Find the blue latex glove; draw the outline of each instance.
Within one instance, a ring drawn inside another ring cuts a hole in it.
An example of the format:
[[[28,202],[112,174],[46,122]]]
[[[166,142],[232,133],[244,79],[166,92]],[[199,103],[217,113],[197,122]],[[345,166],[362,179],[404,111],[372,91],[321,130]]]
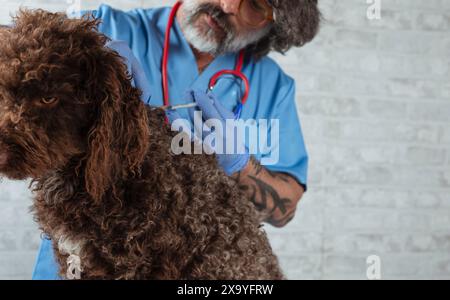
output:
[[[192,123],[195,124],[194,120],[196,111],[201,111],[203,120],[202,121],[205,121],[213,119],[219,121],[223,130],[223,132],[215,131],[216,137],[216,141],[222,145],[224,150],[226,150],[228,144],[232,142],[235,147],[233,154],[227,154],[226,151],[222,153],[216,153],[219,164],[222,167],[226,174],[230,176],[242,170],[248,164],[250,157],[248,150],[241,138],[242,144],[238,144],[239,140],[236,134],[230,134],[234,129],[233,125],[225,121],[229,120],[235,120],[235,115],[230,111],[223,107],[212,92],[205,93],[198,91],[188,91],[186,102],[195,102],[199,109],[190,109],[189,112]],[[196,138],[201,138],[195,135],[195,133],[201,133],[203,141],[211,134],[211,128],[207,127],[208,131],[203,131],[205,123],[202,122],[202,128],[198,128],[190,134]],[[177,112],[172,110],[167,112],[167,115],[170,122],[181,119],[181,118]],[[227,140],[230,136],[234,140]]]
[[[132,76],[132,82],[133,86],[141,90],[142,94],[141,98],[144,103],[149,104],[151,96],[150,89],[150,85],[142,68],[139,63],[139,62],[126,42],[122,41],[115,40],[108,42],[105,46],[111,49],[116,51],[124,59],[124,63],[127,65],[128,71]]]

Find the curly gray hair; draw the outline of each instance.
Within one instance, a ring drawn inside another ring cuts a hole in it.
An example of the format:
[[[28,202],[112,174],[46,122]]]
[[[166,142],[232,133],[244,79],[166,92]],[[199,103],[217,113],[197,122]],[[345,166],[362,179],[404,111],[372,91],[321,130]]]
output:
[[[267,0],[273,6],[276,20],[271,30],[268,35],[256,43],[249,46],[248,51],[257,59],[266,55],[271,51],[275,51],[283,53],[294,47],[300,47],[309,42],[315,37],[318,32],[321,19],[321,15],[318,6],[318,0]]]

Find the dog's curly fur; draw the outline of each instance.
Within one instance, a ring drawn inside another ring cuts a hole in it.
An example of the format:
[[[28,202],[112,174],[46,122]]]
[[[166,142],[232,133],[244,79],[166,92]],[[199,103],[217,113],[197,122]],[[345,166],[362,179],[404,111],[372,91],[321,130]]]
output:
[[[175,155],[170,151],[173,133],[165,122],[163,110],[149,108],[140,100],[141,92],[133,87],[123,59],[114,51],[105,47],[108,38],[97,31],[98,20],[87,18],[79,20],[68,19],[63,13],[51,13],[41,10],[21,10],[10,29],[0,29],[0,169],[0,174],[13,179],[33,178],[31,186],[35,194],[33,209],[37,221],[42,229],[52,239],[61,277],[66,275],[68,255],[73,254],[80,256],[83,270],[81,279],[282,279],[283,275],[265,234],[260,225],[255,208],[239,189],[236,183],[222,172],[213,156]]]

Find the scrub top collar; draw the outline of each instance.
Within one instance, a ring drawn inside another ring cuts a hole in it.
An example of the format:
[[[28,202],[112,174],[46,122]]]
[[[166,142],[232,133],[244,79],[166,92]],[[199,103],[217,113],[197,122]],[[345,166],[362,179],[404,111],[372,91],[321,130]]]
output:
[[[172,30],[170,43],[170,49],[168,67],[170,95],[176,95],[176,90],[179,92],[179,86],[181,82],[185,83],[185,87],[182,92],[183,93],[189,89],[207,91],[210,79],[220,70],[233,70],[235,66],[237,54],[235,53],[226,54],[215,57],[213,61],[207,66],[201,74],[199,74],[198,68],[194,52],[184,36],[180,25],[177,18],[175,20],[174,25],[171,30]],[[159,28],[164,36],[165,30],[165,26],[161,28],[162,24],[167,24],[171,10],[166,10],[163,18],[164,22],[159,22]],[[184,95],[177,95],[179,97],[170,99],[172,105],[182,104],[182,99],[178,98]],[[183,68],[179,66],[183,64]]]

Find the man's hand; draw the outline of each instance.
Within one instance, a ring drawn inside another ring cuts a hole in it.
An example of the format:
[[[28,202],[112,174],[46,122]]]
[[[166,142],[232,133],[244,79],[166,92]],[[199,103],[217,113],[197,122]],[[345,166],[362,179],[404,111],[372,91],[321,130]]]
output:
[[[199,110],[191,109],[189,111],[192,124],[202,126],[195,129],[191,136],[197,133],[201,133],[203,142],[213,131],[215,134],[215,146],[212,150],[221,148],[222,152],[220,153],[215,152],[219,164],[228,176],[230,176],[240,171],[248,164],[250,157],[248,150],[242,140],[240,145],[238,137],[234,132],[235,127],[228,121],[234,121],[235,117],[234,114],[222,106],[213,93],[207,93],[196,91],[189,91],[186,96],[188,102],[195,102]],[[223,130],[221,131],[216,128],[210,128],[206,122],[213,120],[219,122]],[[168,111],[167,115],[171,123],[175,120],[180,118],[176,111]],[[232,153],[226,153],[227,145],[235,145]],[[201,112],[202,121],[195,122],[196,117],[201,115],[195,113]],[[208,147],[207,143],[203,145]],[[234,140],[227,140],[230,138]],[[222,147],[217,147],[219,145]]]
[[[298,204],[304,193],[304,188],[292,177],[289,174],[273,172],[263,167],[256,159],[252,157],[248,165],[240,172],[233,177],[238,183],[241,189],[246,192],[250,199],[255,205],[258,210],[262,213],[262,220],[276,227],[284,227],[294,218]]]

